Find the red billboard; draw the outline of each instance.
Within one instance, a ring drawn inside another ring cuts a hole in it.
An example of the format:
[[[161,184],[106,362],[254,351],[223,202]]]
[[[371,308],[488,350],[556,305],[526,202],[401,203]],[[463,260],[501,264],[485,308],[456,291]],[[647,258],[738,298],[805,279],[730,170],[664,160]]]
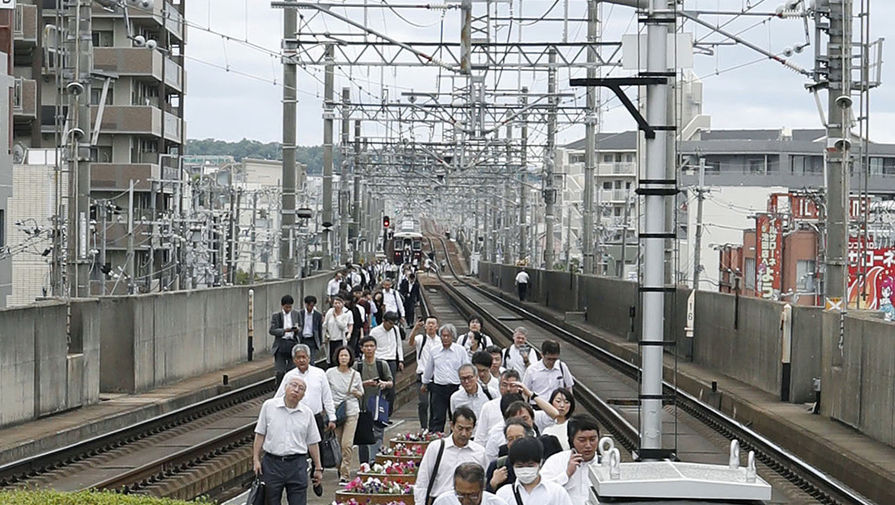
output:
[[[777,300],[780,296],[782,287],[782,278],[781,274],[782,262],[782,219],[776,215],[768,214],[757,214],[756,219],[756,283],[756,293],[758,297]]]
[[[848,256],[849,262],[849,282],[848,299],[850,308],[857,308],[859,300],[861,309],[879,310],[884,312],[887,320],[895,319],[895,248],[883,248],[877,247],[871,242],[865,247],[861,247],[862,239],[850,238]],[[860,282],[864,271],[866,271],[866,282]],[[861,260],[862,254],[864,260],[862,268]]]

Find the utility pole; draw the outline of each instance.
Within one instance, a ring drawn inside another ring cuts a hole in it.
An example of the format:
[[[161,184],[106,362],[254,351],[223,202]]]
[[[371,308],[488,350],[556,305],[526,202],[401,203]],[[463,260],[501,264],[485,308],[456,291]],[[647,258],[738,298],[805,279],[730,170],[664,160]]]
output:
[[[294,247],[295,233],[296,169],[295,153],[296,147],[297,70],[295,60],[297,56],[297,43],[287,41],[294,40],[297,30],[297,10],[293,8],[284,8],[284,16],[283,95],[283,132],[282,153],[283,159],[281,205],[281,219],[279,248],[280,278],[289,279],[295,277]],[[297,187],[304,187],[304,176]]]
[[[257,191],[252,191],[252,208],[250,234],[250,255],[251,257],[249,269],[249,282],[253,284],[255,279],[256,247],[256,227],[257,205],[258,195]]]
[[[625,279],[625,270],[627,257],[626,253],[627,245],[627,235],[630,212],[630,194],[628,193],[625,198],[625,204],[623,221],[622,234],[621,264],[621,269],[619,273],[619,278],[623,280]]]
[[[89,142],[91,137],[90,82],[93,67],[92,34],[92,2],[87,0],[76,0],[69,4],[66,44],[73,63],[72,80],[66,83],[65,88],[68,98],[68,118],[66,122],[68,129],[63,135],[69,145],[67,152],[69,167],[69,194],[67,227],[68,297],[89,296],[89,212],[91,171],[88,145],[82,146],[82,142]]]
[[[354,127],[354,162],[353,166],[354,184],[354,201],[352,219],[355,232],[354,234],[355,242],[353,259],[354,263],[360,263],[360,250],[361,238],[366,227],[362,225],[364,213],[362,211],[363,201],[362,196],[361,179],[364,174],[364,170],[361,158],[361,120],[355,120]]]
[[[595,186],[594,176],[596,165],[595,145],[596,141],[596,123],[597,119],[596,110],[596,87],[588,86],[586,90],[585,147],[584,187],[581,237],[582,241],[583,270],[585,274],[594,274],[594,200]],[[588,20],[587,25],[587,40],[591,45],[597,40],[597,28],[598,0],[588,0],[587,5]],[[590,45],[587,52],[587,79],[596,78],[596,48]]]
[[[149,256],[147,282],[147,292],[153,292],[153,287],[152,285],[155,274],[155,249],[156,223],[157,210],[156,206],[157,184],[156,180],[150,180],[150,212],[151,220],[149,226]]]
[[[556,190],[554,186],[555,144],[555,137],[557,122],[556,108],[557,104],[556,89],[556,55],[555,50],[551,49],[548,55],[550,66],[548,73],[548,98],[551,106],[548,113],[547,136],[545,155],[545,187],[543,196],[545,204],[545,244],[544,259],[547,270],[553,270],[555,266],[554,231],[555,220],[554,209],[556,198]]]
[[[341,108],[342,109],[340,151],[342,155],[339,198],[339,238],[340,264],[351,260],[348,254],[348,233],[351,202],[348,174],[351,174],[356,183],[356,173],[348,168],[350,161],[350,123],[349,114],[350,88],[342,87]]]
[[[323,166],[323,198],[322,221],[323,230],[322,243],[322,268],[329,271],[332,267],[332,257],[334,253],[332,245],[333,207],[332,181],[333,175],[333,122],[334,118],[333,105],[334,68],[333,59],[334,52],[332,44],[327,44],[325,51],[324,99]]]
[[[526,220],[526,201],[525,197],[526,193],[528,134],[528,116],[527,112],[523,112],[521,116],[522,125],[521,128],[521,154],[519,176],[519,251],[518,258],[520,262],[524,262],[527,255],[526,240],[526,228],[528,224]],[[524,111],[528,105],[528,87],[521,87],[521,106]]]
[[[129,183],[128,196],[127,241],[126,270],[128,290],[128,294],[134,294],[135,290],[135,257],[134,234],[134,211],[133,207],[134,199],[134,181],[131,179]]]
[[[698,185],[695,189],[697,197],[697,216],[694,258],[693,288],[694,292],[700,289],[700,278],[702,269],[701,262],[701,251],[703,228],[703,207],[705,194],[709,192],[704,183],[705,171],[705,158],[700,158]]]
[[[826,229],[827,237],[824,280],[825,306],[840,306],[843,315],[847,308],[848,263],[847,259],[849,207],[849,179],[850,133],[849,124],[851,116],[852,42],[852,0],[828,0],[829,20],[827,53],[828,69],[828,108],[826,172]],[[840,342],[842,337],[840,329]]]
[[[505,209],[502,217],[504,233],[503,239],[504,259],[504,263],[508,264],[512,264],[511,246],[512,240],[512,220],[514,213],[510,196],[515,192],[511,190],[511,177],[507,176],[504,180],[503,187]],[[512,147],[513,131],[512,124],[508,123],[506,127],[506,170],[511,173]]]

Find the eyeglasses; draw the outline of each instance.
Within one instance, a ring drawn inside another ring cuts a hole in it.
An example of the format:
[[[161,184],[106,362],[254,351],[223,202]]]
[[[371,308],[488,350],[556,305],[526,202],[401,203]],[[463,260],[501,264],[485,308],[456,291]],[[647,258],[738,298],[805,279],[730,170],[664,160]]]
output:
[[[469,376],[461,376],[458,378],[462,381],[461,382],[471,381],[475,379],[475,376],[473,375]]]
[[[457,498],[460,500],[478,500],[482,497],[482,492],[478,492],[476,493],[456,493]]]

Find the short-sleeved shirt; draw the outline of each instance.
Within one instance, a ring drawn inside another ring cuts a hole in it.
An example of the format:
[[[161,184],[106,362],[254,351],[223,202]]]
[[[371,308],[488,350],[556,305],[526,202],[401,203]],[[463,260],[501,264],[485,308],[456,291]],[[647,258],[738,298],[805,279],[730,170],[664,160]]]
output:
[[[314,416],[310,408],[300,403],[293,409],[286,406],[284,397],[267,399],[262,406],[255,429],[255,433],[264,436],[263,450],[270,455],[285,456],[308,453],[308,446],[318,443],[321,439]]]
[[[523,505],[572,505],[571,498],[565,489],[557,483],[547,480],[541,477],[541,481],[533,488],[530,494],[525,489],[518,481],[512,485],[506,485],[501,487],[496,493],[497,497],[510,504],[516,504],[513,488],[518,490]]]
[[[360,366],[361,377],[362,381],[378,378],[382,381],[393,381],[390,369],[387,363],[383,362],[377,366],[375,362],[371,364],[363,360],[356,366]],[[378,394],[381,388],[374,386],[364,386],[364,396],[362,400],[362,405],[366,405],[369,398]]]
[[[531,364],[525,372],[523,379],[523,384],[530,390],[540,396],[547,398],[558,388],[570,388],[575,385],[575,380],[568,366],[558,358],[554,363],[552,368],[547,369],[542,359]]]

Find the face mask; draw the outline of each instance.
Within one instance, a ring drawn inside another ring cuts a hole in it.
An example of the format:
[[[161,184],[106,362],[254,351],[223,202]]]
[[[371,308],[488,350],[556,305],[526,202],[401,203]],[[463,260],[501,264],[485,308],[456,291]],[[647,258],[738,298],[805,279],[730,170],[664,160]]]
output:
[[[531,467],[531,466],[524,467],[518,466],[513,466],[514,472],[518,481],[523,484],[529,484],[535,481],[538,477],[539,467],[535,466]]]

